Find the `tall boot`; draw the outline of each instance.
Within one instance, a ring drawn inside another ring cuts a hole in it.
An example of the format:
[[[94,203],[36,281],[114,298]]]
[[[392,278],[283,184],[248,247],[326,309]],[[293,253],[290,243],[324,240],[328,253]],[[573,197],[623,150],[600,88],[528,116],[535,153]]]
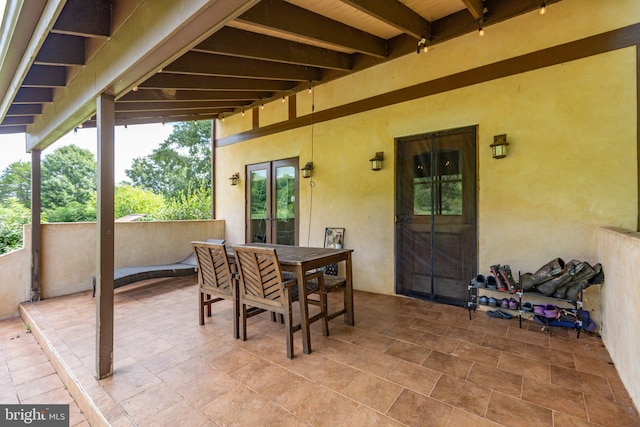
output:
[[[602,266],[598,263],[592,267],[593,275],[586,277],[582,278],[577,284],[573,285],[567,290],[566,297],[570,301],[574,302],[578,300],[581,291],[587,288],[592,284],[595,284],[598,280],[601,284],[604,279],[604,274],[602,271]]]
[[[536,289],[540,292],[547,296],[552,296],[557,289],[563,284],[571,280],[571,279],[578,271],[582,270],[583,266],[581,262],[576,260],[572,260],[565,264],[563,272],[559,275],[541,284],[537,285]]]
[[[518,286],[513,277],[512,272],[509,265],[502,265],[497,267],[502,279],[507,285],[508,290],[513,293],[517,290]]]
[[[564,262],[561,258],[557,258],[550,261],[534,273],[526,273],[521,276],[521,281],[520,285],[523,290],[529,290],[535,287],[535,286],[561,274],[565,266]]]
[[[593,277],[596,273],[595,269],[587,262],[583,262],[583,268],[572,276],[570,280],[566,282],[559,286],[553,294],[553,297],[561,299],[564,299],[569,288],[579,282],[584,280],[588,280]],[[572,271],[569,272],[572,273]]]

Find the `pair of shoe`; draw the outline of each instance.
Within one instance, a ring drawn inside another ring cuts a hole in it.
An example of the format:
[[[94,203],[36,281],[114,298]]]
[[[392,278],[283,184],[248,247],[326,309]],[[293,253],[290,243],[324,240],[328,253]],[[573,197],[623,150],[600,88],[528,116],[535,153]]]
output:
[[[490,269],[493,275],[497,278],[498,284],[498,290],[504,291],[515,292],[520,288],[514,279],[509,265],[501,265],[497,264],[491,266]]]
[[[487,289],[496,290],[498,289],[498,281],[496,277],[492,275],[491,275],[487,277]]]
[[[478,301],[480,305],[484,305],[487,306],[488,304],[488,298],[485,296],[481,296]]]
[[[500,302],[501,309],[502,308],[507,308],[513,310],[517,310],[519,305],[517,301],[513,298],[507,299],[508,298],[503,298]]]
[[[522,311],[527,312],[533,312],[534,308],[533,304],[529,302],[524,302],[521,307]]]
[[[493,311],[487,311],[487,314],[489,317],[496,318],[508,319],[507,320],[514,318],[511,314],[504,312],[500,310],[497,310]]]
[[[560,315],[561,308],[551,304],[545,305],[533,305],[533,311],[536,316],[543,317],[547,319],[557,319]]]
[[[485,288],[487,283],[487,281],[484,275],[480,274],[471,279],[470,286],[477,288]]]

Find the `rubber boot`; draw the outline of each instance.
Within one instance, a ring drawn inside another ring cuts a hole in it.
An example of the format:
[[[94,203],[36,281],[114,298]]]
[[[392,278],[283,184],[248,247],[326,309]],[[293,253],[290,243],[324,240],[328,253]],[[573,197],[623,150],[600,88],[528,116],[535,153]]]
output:
[[[577,267],[582,264],[581,262],[576,260],[572,260],[565,264],[565,268],[561,274],[547,281],[536,286],[537,290],[542,293],[546,296],[552,296],[557,289],[566,282],[570,281],[577,271],[582,270],[583,266]]]
[[[520,285],[523,290],[527,291],[544,282],[551,279],[556,276],[560,275],[563,271],[565,264],[563,260],[559,258],[557,258],[550,261],[534,273],[526,273],[521,276],[521,281]]]
[[[512,272],[509,265],[500,265],[498,269],[502,279],[507,285],[508,291],[513,292],[517,292],[518,286],[513,277]]]
[[[553,297],[561,299],[564,299],[569,288],[577,283],[582,281],[590,279],[597,274],[595,270],[588,262],[583,262],[583,268],[572,276],[571,280],[559,286],[553,294]]]

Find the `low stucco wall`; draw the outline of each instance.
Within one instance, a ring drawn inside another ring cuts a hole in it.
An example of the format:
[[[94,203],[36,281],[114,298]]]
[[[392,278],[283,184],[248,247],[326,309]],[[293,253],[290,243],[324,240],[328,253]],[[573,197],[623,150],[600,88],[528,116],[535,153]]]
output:
[[[115,223],[115,268],[143,265],[163,264],[179,261],[186,257],[192,250],[190,242],[194,240],[225,239],[225,222],[221,220],[205,220],[201,221],[178,221]],[[91,289],[96,267],[96,223],[56,223],[42,225],[41,288],[41,298],[45,299]],[[31,249],[30,244],[30,226],[25,226],[24,234],[25,247],[0,257],[0,318],[18,315],[18,303],[30,300]]]
[[[637,407],[640,407],[640,360],[638,356],[640,352],[640,292],[640,233],[617,228],[603,228],[599,230],[598,241],[598,247],[599,257],[605,270],[605,284],[601,290],[601,305],[600,330],[603,341],[609,352],[623,383]]]
[[[24,248],[0,255],[0,319],[18,315],[18,303],[30,300],[30,251]]]

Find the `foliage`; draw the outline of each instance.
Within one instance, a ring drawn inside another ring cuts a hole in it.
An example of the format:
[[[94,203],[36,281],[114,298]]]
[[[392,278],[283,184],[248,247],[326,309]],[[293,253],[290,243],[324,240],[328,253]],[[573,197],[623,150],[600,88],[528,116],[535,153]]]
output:
[[[26,208],[17,198],[9,198],[6,203],[6,207],[0,207],[0,254],[6,253],[13,250],[21,248],[23,243],[23,225],[30,222],[30,209]]]
[[[94,204],[82,204],[76,201],[70,201],[67,205],[49,209],[44,212],[47,222],[85,222],[96,221],[96,209]]]
[[[211,208],[212,202],[210,190],[208,186],[201,186],[201,187],[190,189],[187,191],[182,191],[174,198],[165,200],[165,206],[156,214],[151,216],[151,220],[184,220],[207,219],[211,219]]]
[[[183,122],[175,124],[171,135],[156,149],[148,156],[134,159],[131,169],[127,169],[125,172],[133,184],[169,198],[189,196],[190,192],[205,186],[210,186],[211,180],[211,121],[200,121],[196,122]]]
[[[76,202],[82,205],[87,204],[96,193],[96,175],[97,165],[93,154],[89,151],[74,145],[69,145],[57,149],[52,153],[44,157],[42,164],[42,209],[52,209],[64,207],[70,207],[71,202]]]
[[[31,173],[30,162],[16,161],[5,168],[0,176],[0,200],[6,200],[10,198],[14,198],[25,207],[30,207],[31,181]]]
[[[119,218],[131,214],[146,214],[152,217],[158,213],[164,207],[164,201],[163,197],[143,188],[134,186],[127,184],[122,184],[115,187],[114,204],[114,210],[115,218]]]

